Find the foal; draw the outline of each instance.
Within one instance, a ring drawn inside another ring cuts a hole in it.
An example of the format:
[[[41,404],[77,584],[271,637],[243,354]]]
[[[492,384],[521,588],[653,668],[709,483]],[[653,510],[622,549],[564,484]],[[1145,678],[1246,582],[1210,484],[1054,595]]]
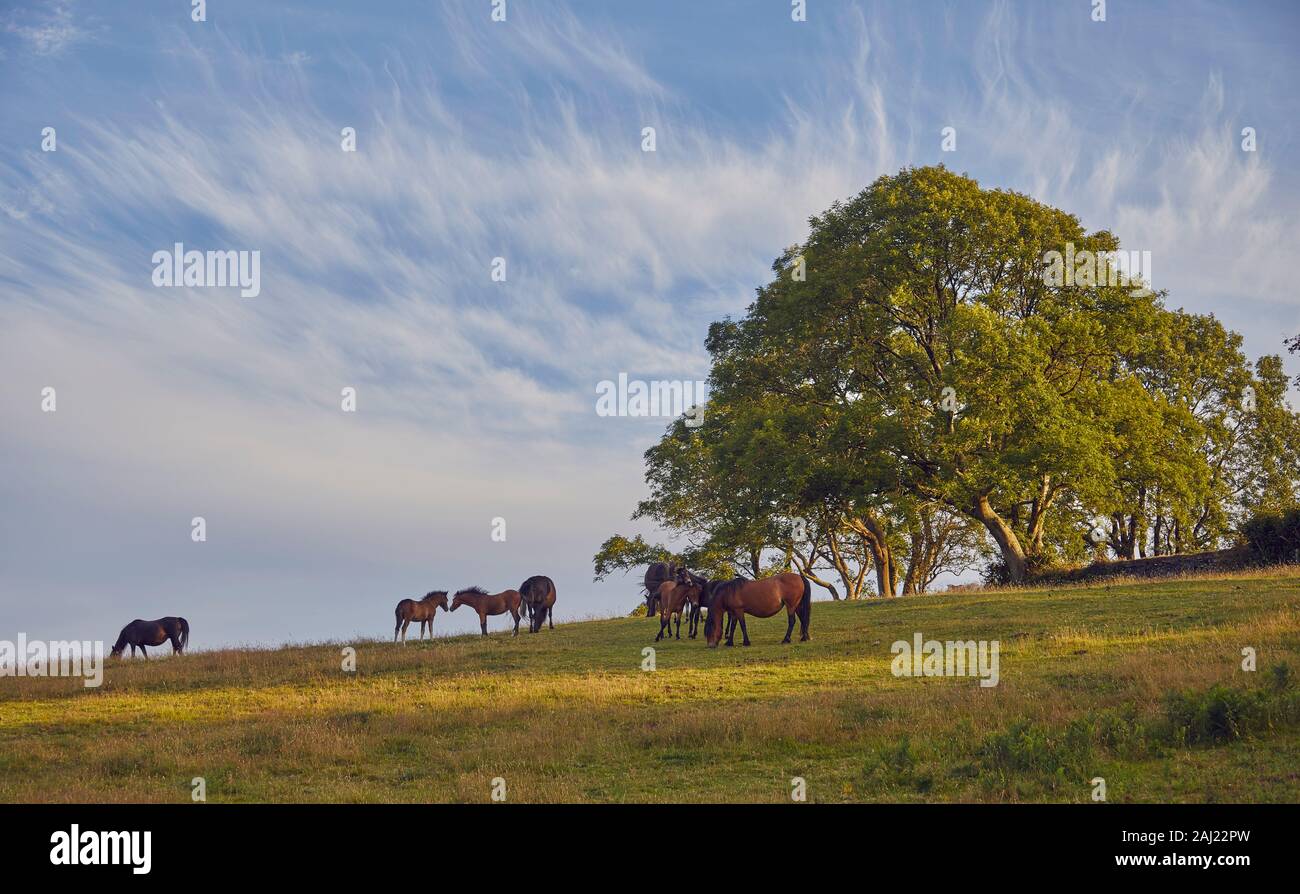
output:
[[[689,617],[688,630],[688,636],[693,639],[696,637],[701,617],[701,609],[709,607],[709,580],[701,576],[697,575],[683,567],[678,570],[676,580],[679,585],[689,585],[687,596]]]
[[[398,642],[399,630],[402,643],[406,642],[406,632],[412,620],[419,621],[420,625],[419,639],[423,639],[426,623],[432,640],[433,621],[438,607],[448,611],[447,595],[446,591],[431,591],[419,601],[404,599],[397,604],[395,611],[396,623],[394,637],[394,642]]]
[[[478,613],[482,634],[487,636],[487,616],[510,613],[514,622],[513,636],[517,636],[521,614],[521,594],[515,590],[506,590],[496,594],[489,594],[480,587],[470,587],[456,593],[451,604],[450,611],[454,611],[462,604],[469,605]]]
[[[699,588],[689,583],[680,583],[670,580],[660,584],[656,597],[661,607],[660,612],[661,628],[655,640],[657,642],[663,638],[666,630],[670,630],[674,617],[676,622],[675,638],[679,640],[682,614],[691,610],[690,606],[698,605],[699,595]]]

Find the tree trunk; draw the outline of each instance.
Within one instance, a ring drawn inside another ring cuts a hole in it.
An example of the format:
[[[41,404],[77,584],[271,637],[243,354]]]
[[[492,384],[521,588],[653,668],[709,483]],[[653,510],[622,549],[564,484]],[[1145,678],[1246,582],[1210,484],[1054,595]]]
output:
[[[1028,528],[1028,539],[1032,550],[1037,553],[1042,552],[1044,529],[1048,511],[1051,507],[1057,491],[1052,488],[1052,480],[1050,475],[1044,475],[1041,480],[1039,495],[1033,502]]]
[[[1015,531],[994,511],[986,494],[978,497],[968,512],[973,518],[984,525],[998,546],[1003,560],[1007,568],[1009,580],[1014,583],[1023,582],[1026,577],[1027,567],[1025,555]]]
[[[891,598],[897,596],[897,569],[891,548],[888,543],[887,534],[882,524],[870,514],[865,514],[859,518],[845,520],[850,527],[862,537],[870,550],[876,574],[879,596]]]
[[[922,538],[919,532],[914,530],[912,534],[912,539],[908,567],[904,578],[902,591],[903,595],[915,595],[918,591],[917,584],[918,576],[923,573],[921,566],[923,559],[924,547],[922,543]]]

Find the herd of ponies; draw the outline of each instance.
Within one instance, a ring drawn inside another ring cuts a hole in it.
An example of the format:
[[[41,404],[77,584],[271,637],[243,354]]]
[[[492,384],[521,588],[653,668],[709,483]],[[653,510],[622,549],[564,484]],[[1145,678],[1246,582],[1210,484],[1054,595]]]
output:
[[[785,609],[789,621],[783,643],[790,643],[796,619],[800,624],[800,641],[808,641],[811,606],[811,582],[800,574],[788,572],[757,580],[739,578],[710,580],[670,561],[650,564],[644,579],[647,615],[653,617],[658,612],[661,627],[654,641],[661,641],[667,633],[680,641],[683,614],[688,618],[688,638],[695,639],[703,610],[707,610],[704,623],[706,643],[715,648],[725,636],[726,646],[732,646],[736,626],[741,629],[743,646],[750,646],[744,616],[771,617]],[[432,637],[434,619],[439,608],[450,612],[465,604],[478,614],[482,636],[488,635],[487,618],[508,613],[513,620],[512,636],[517,636],[521,618],[528,617],[530,633],[539,632],[546,623],[552,630],[556,588],[551,578],[535,574],[517,588],[491,594],[476,585],[456,592],[449,603],[447,591],[433,590],[420,599],[402,599],[395,608],[394,642],[405,644],[407,631],[412,621],[419,622],[419,638]],[[189,641],[189,624],[183,617],[166,617],[151,621],[137,619],[124,626],[110,654],[120,659],[128,645],[134,658],[137,647],[147,660],[147,649],[170,641],[175,655],[183,652]]]

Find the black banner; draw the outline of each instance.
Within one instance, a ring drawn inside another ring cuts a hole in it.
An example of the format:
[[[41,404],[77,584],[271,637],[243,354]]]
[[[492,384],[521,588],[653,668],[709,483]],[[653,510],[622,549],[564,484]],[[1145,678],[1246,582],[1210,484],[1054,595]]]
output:
[[[31,871],[69,879],[198,878],[208,882],[246,878],[337,880],[341,874],[419,880],[470,865],[483,870],[564,872],[573,869],[659,874],[752,875],[763,879],[835,868],[882,877],[923,881],[935,872],[952,881],[954,871],[1014,872],[1041,867],[1076,879],[1115,874],[1150,880],[1189,876],[1227,880],[1261,869],[1284,872],[1293,862],[1294,832],[1300,809],[1292,805],[870,805],[586,806],[478,805],[9,805],[0,808],[6,832],[0,846],[7,871]]]

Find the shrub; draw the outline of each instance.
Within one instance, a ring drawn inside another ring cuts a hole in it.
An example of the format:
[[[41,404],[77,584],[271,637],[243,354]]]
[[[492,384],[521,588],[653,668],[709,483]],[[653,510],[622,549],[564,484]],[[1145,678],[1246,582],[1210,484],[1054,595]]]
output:
[[[1294,508],[1285,512],[1257,513],[1241,525],[1241,534],[1254,560],[1264,564],[1275,564],[1300,560],[1300,508]]]
[[[1300,717],[1300,695],[1294,691],[1289,666],[1283,663],[1272,667],[1269,680],[1260,688],[1251,690],[1238,689],[1219,684],[1201,692],[1170,693],[1165,696],[1164,736],[1175,744],[1187,745],[1224,743],[1247,737],[1257,732],[1278,726],[1294,724]]]
[[[989,736],[979,749],[978,754],[986,768],[1005,779],[1016,774],[1039,775],[1049,787],[1054,788],[1061,784],[1086,779],[1087,770],[1092,758],[1092,731],[1085,722],[1074,721],[1062,731],[1027,722],[1017,723],[1006,731]]]
[[[999,555],[995,555],[984,566],[981,571],[981,578],[983,585],[991,587],[1004,586],[1011,584],[1010,572],[1003,558]],[[1055,567],[1056,563],[1052,557],[1044,555],[1030,554],[1025,557],[1026,571],[1026,579],[1031,580]]]
[[[1255,693],[1229,687],[1219,684],[1203,692],[1169,693],[1165,699],[1165,718],[1169,725],[1169,732],[1177,743],[1188,745],[1229,742],[1242,738],[1259,725],[1262,712],[1261,701]]]

